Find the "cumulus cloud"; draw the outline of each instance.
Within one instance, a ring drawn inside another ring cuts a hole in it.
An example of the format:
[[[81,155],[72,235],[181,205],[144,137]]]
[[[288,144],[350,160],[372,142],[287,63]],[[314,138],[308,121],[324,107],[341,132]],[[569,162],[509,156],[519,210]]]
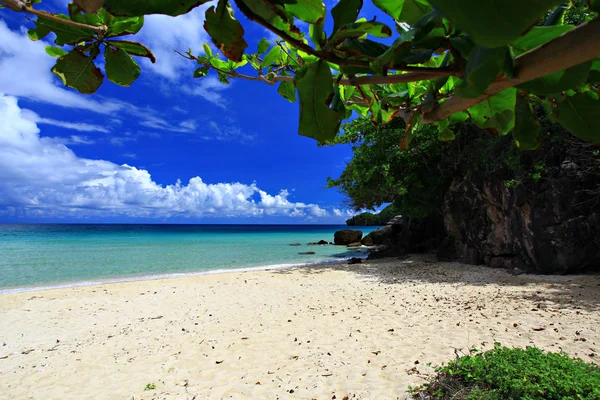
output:
[[[19,215],[84,217],[91,216],[120,216],[154,218],[185,217],[231,217],[277,215],[312,218],[325,216],[329,213],[317,205],[290,201],[286,189],[274,196],[262,190],[255,183],[245,184],[239,182],[210,184],[197,177],[192,178],[185,184],[179,181],[173,184],[164,186],[153,181],[149,171],[125,164],[120,165],[104,160],[93,160],[79,157],[66,146],[52,138],[41,137],[37,123],[25,117],[15,97],[0,94],[0,208]]]

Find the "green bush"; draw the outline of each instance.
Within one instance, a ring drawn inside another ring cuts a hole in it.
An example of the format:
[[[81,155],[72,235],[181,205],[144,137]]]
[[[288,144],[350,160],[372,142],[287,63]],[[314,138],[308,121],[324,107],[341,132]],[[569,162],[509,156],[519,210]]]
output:
[[[409,388],[413,398],[450,399],[481,399],[492,400],[515,399],[543,399],[547,400],[562,399],[600,399],[600,368],[594,364],[589,364],[580,359],[574,359],[563,353],[547,353],[535,347],[519,348],[508,348],[496,343],[494,349],[481,353],[473,350],[471,355],[460,357],[446,365],[436,369],[437,374],[429,383],[417,388]]]

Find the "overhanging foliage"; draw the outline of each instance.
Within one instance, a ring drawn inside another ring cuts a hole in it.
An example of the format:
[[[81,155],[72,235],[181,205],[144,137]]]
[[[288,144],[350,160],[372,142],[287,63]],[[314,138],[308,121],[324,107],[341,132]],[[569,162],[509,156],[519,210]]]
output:
[[[230,0],[219,0],[217,5],[207,9],[205,27],[221,54],[213,53],[209,46],[198,44],[199,53],[189,50],[183,56],[199,64],[193,76],[199,79],[215,72],[223,84],[235,79],[249,79],[273,85],[279,83],[278,93],[288,100],[300,102],[300,133],[326,143],[336,137],[341,121],[350,118],[353,111],[379,125],[400,117],[407,123],[401,147],[407,148],[419,124],[435,123],[442,141],[454,138],[452,126],[468,119],[478,126],[499,136],[514,131],[522,150],[534,149],[540,144],[535,127],[538,117],[527,104],[541,104],[547,117],[558,122],[576,136],[593,143],[600,143],[600,132],[596,118],[600,113],[597,86],[600,82],[600,1],[572,0],[575,4],[561,0],[372,0],[374,5],[393,18],[393,25],[357,17],[363,5],[362,0],[340,0],[329,14],[321,0],[234,0],[235,7],[249,20],[266,28],[281,38],[274,43],[262,40],[256,52],[248,53],[242,25],[236,17]],[[52,32],[56,34],[55,44],[61,47],[48,49],[48,54],[59,57],[53,71],[66,85],[84,93],[93,93],[102,83],[105,75],[93,64],[102,49],[106,56],[105,74],[111,82],[127,87],[140,75],[139,66],[131,56],[154,58],[150,50],[140,43],[121,38],[135,34],[142,28],[144,15],[157,13],[174,16],[187,13],[207,0],[170,1],[77,0],[67,6],[67,14],[51,14],[34,8],[40,1],[5,0],[1,2],[12,10],[30,13],[38,17],[29,34],[32,40],[42,39]],[[298,27],[309,25],[306,33]]]

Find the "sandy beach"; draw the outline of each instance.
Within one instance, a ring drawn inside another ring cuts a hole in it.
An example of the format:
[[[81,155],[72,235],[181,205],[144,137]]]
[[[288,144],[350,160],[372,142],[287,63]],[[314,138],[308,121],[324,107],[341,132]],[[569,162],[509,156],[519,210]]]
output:
[[[434,263],[425,256],[406,259],[387,259],[356,265],[325,265],[283,270],[255,271],[6,294],[0,295],[0,399],[346,399],[405,399],[407,386],[422,383],[424,375],[433,371],[426,363],[439,364],[473,348],[487,349],[496,341],[509,346],[535,345],[549,351],[563,351],[591,362],[600,360],[600,276],[512,276],[502,270],[448,263]]]

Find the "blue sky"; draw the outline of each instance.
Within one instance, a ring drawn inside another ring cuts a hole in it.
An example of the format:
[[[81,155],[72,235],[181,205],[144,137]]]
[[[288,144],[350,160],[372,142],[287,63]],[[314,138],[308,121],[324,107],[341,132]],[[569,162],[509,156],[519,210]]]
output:
[[[274,86],[238,80],[229,85],[221,85],[214,76],[198,80],[191,78],[195,64],[177,55],[173,50],[201,52],[203,42],[211,42],[202,27],[204,13],[209,4],[181,17],[148,16],[138,38],[152,49],[157,58],[156,65],[141,59],[142,75],[130,88],[122,88],[106,81],[95,95],[82,95],[64,86],[49,70],[55,61],[43,51],[48,42],[31,42],[25,32],[33,25],[23,15],[0,9],[0,222],[172,222],[195,223],[343,223],[351,212],[343,204],[343,196],[333,189],[325,189],[326,176],[338,176],[351,155],[349,146],[318,148],[316,141],[297,135],[298,104],[289,103],[278,95]],[[250,23],[237,11],[246,31],[246,39],[252,52],[260,38],[270,36],[262,27]],[[61,11],[67,2],[46,0],[44,10],[58,4]]]

